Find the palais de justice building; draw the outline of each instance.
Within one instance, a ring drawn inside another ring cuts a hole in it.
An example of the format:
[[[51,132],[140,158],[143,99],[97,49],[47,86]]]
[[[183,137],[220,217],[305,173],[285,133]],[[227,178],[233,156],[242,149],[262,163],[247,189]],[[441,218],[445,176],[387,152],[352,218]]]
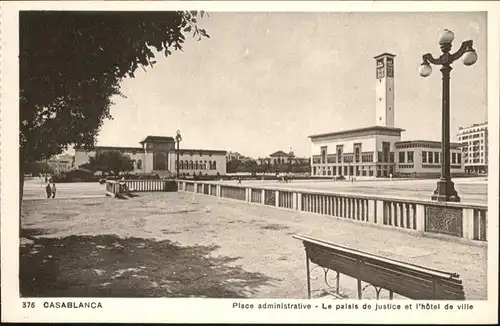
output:
[[[376,80],[375,84],[376,102],[376,122],[374,126],[360,128],[313,135],[309,136],[311,140],[311,158],[312,176],[350,176],[373,177],[406,176],[438,176],[440,172],[441,142],[420,140],[410,141],[401,141],[401,133],[405,130],[395,127],[395,104],[394,61],[395,55],[388,53],[384,53],[375,57],[376,63]],[[459,144],[451,143],[451,174],[463,173],[464,169]]]
[[[129,156],[133,160],[134,166],[133,173],[156,173],[160,175],[166,172],[176,173],[177,153],[174,137],[148,136],[144,140],[140,142],[141,147],[114,147],[96,146],[93,151],[86,151],[80,148],[75,148],[75,166],[80,166],[88,162],[90,157],[96,156],[99,152],[110,151],[118,151]],[[178,173],[188,175],[198,174],[207,175],[226,175],[226,150],[190,149],[180,148],[179,155],[180,168]]]

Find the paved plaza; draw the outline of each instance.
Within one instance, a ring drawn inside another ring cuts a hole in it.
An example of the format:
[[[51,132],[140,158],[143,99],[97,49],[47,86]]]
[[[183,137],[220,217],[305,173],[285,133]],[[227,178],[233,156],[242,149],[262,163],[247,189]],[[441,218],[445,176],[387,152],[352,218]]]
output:
[[[81,182],[79,183],[56,183],[56,198],[86,198],[105,197],[105,185],[102,185],[97,182]],[[45,199],[46,197],[44,180],[36,178],[37,179],[26,180],[24,183],[23,198],[24,200],[35,199]]]
[[[292,234],[301,233],[353,248],[432,268],[458,273],[463,282],[467,299],[486,299],[487,246],[436,239],[309,213],[283,210],[190,193],[142,193],[128,200],[100,198],[38,200],[23,201],[21,252],[21,295],[43,296],[190,297],[306,298],[305,253],[301,242],[292,238]],[[351,298],[356,298],[356,281],[343,276],[340,289]],[[368,288],[363,297],[374,298],[375,292]],[[322,276],[321,268],[313,271],[313,276]],[[316,282],[312,285],[316,288],[320,285]]]

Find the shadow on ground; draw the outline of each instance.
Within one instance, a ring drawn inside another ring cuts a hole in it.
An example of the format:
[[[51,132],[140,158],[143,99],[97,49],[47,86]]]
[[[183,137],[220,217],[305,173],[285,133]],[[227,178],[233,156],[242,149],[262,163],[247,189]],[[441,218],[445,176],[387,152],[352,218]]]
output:
[[[202,246],[182,247],[167,240],[159,242],[151,239],[133,238],[120,238],[114,235],[84,236],[71,236],[63,238],[38,238],[43,230],[35,229],[24,229],[21,237],[29,240],[23,242],[20,251],[20,291],[22,297],[187,297],[238,298],[252,296],[260,286],[269,285],[273,279],[263,274],[247,272],[233,263],[240,258],[209,256],[218,246]]]

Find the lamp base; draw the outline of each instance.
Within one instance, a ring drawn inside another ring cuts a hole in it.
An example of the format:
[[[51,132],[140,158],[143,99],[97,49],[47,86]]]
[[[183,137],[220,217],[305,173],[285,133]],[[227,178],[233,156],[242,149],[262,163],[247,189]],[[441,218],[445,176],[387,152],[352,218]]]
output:
[[[460,198],[457,193],[457,192],[454,187],[454,183],[450,180],[446,179],[440,179],[437,183],[437,187],[432,196],[431,195],[431,199],[435,201],[446,202],[460,202]]]

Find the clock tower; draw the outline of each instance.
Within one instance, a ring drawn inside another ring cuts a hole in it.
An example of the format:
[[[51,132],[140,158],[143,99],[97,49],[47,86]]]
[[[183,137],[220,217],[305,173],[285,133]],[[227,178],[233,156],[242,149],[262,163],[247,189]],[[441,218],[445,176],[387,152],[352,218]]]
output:
[[[395,122],[394,115],[394,60],[395,55],[388,53],[384,53],[374,57],[376,64],[376,126],[394,127]]]

